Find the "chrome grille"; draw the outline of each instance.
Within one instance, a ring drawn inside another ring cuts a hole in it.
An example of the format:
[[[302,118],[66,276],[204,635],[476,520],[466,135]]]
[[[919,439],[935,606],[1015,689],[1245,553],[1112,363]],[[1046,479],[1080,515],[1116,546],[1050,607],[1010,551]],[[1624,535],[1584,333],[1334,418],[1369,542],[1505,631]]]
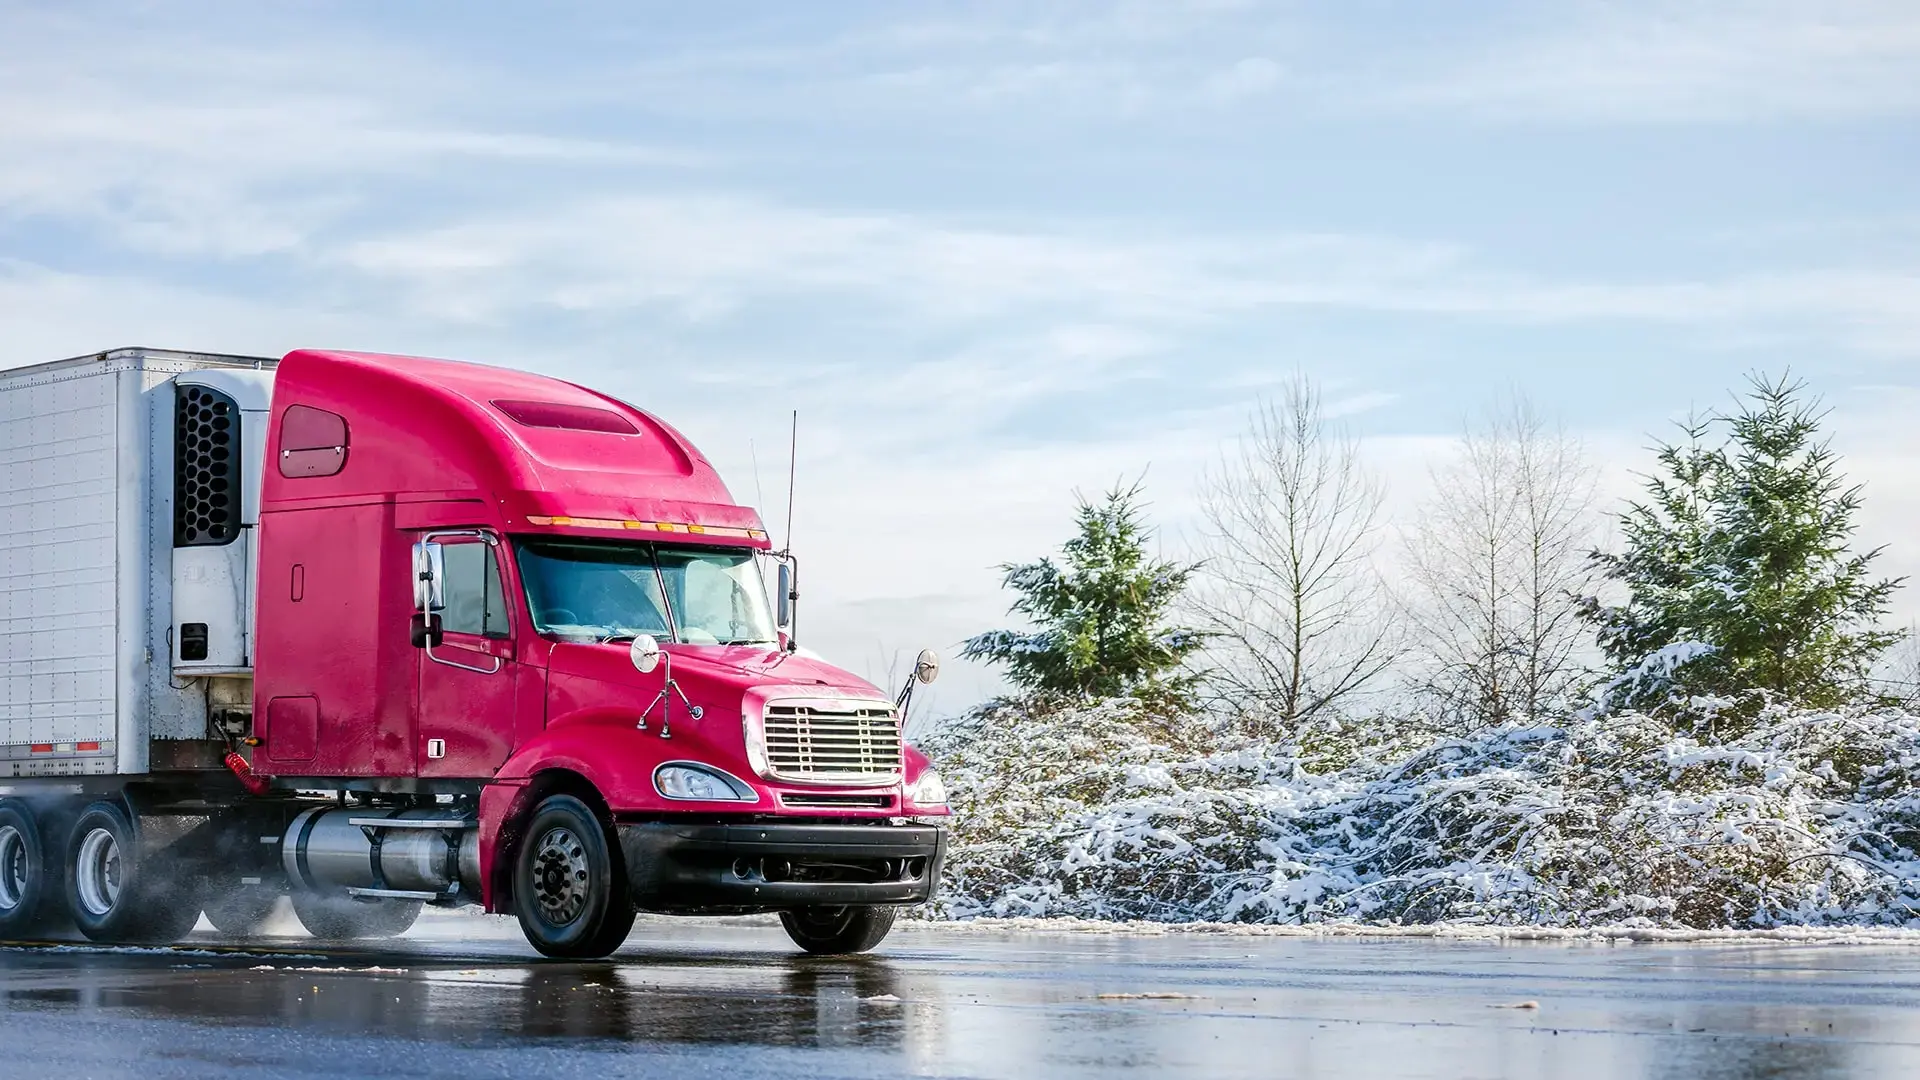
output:
[[[883,703],[860,705],[851,703],[831,705],[774,702],[766,707],[764,722],[764,747],[769,771],[774,778],[795,781],[872,784],[889,782],[902,774],[902,756],[899,721],[891,707]]]

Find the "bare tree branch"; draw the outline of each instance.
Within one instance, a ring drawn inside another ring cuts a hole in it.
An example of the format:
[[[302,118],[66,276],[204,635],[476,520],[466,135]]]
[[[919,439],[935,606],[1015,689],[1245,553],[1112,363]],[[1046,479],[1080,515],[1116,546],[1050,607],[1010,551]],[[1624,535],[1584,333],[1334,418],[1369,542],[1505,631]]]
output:
[[[1423,669],[1418,685],[1466,727],[1534,717],[1563,702],[1585,671],[1579,654],[1585,639],[1575,598],[1591,582],[1587,557],[1596,527],[1597,477],[1579,441],[1545,422],[1524,398],[1514,397],[1464,433],[1455,459],[1433,468],[1434,494],[1405,538],[1413,598],[1410,609]]]
[[[1325,419],[1318,390],[1304,377],[1295,378],[1276,401],[1263,402],[1253,414],[1248,431],[1201,483],[1201,508],[1206,524],[1206,557],[1192,595],[1208,632],[1215,689],[1261,735],[1292,734],[1322,714],[1330,714],[1377,679],[1395,659],[1381,581],[1373,562],[1381,517],[1382,490],[1360,462],[1354,438]]]

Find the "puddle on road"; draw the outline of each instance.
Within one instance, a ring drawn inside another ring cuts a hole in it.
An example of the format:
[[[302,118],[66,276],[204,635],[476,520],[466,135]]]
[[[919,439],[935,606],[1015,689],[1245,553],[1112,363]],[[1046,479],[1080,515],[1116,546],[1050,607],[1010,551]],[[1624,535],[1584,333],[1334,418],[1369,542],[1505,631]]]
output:
[[[16,949],[23,961],[0,970],[0,1001],[11,1007],[129,1010],[148,1016],[214,1024],[317,1027],[349,1033],[479,1043],[552,1039],[815,1046],[903,1047],[932,987],[912,987],[880,957],[821,959],[796,954],[729,963],[685,955],[594,963],[513,962],[478,965],[471,959],[293,954],[267,951],[145,948],[136,951],[78,947]]]
[[[771,934],[637,937],[614,962],[541,962],[481,936],[304,952],[299,939],[214,949],[14,949],[0,952],[0,1010],[101,1020],[114,1016],[384,1039],[431,1055],[536,1044],[594,1051],[650,1046],[848,1050],[891,1073],[1103,1077],[1133,1072],[1209,1076],[1634,1076],[1736,1080],[1784,1074],[1854,1078],[1920,1074],[1920,955],[1790,949],[1767,955],[1672,949],[1462,948],[1327,942],[1208,946],[1187,942],[912,942],[859,958],[811,958],[784,949]]]

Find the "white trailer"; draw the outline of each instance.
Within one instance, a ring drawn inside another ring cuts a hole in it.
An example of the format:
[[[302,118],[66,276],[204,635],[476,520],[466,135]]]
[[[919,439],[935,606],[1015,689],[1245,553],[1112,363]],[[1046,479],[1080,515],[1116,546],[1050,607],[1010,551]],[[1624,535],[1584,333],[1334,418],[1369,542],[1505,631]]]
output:
[[[142,774],[181,768],[217,768],[221,711],[250,709],[252,581],[261,461],[275,360],[129,347],[0,373],[0,665],[0,796],[15,779]]]

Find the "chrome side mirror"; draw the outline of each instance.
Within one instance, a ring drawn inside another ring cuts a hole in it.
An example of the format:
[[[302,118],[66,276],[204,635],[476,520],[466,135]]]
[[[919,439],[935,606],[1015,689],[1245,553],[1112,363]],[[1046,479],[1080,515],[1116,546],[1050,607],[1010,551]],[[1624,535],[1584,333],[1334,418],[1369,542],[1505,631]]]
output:
[[[630,659],[637,671],[643,674],[651,673],[659,664],[663,654],[660,646],[654,636],[643,634],[635,637],[630,646]]]
[[[792,564],[783,560],[778,564],[777,575],[776,619],[777,628],[785,629],[791,625],[793,612],[794,586]]]
[[[422,541],[413,546],[414,606],[418,612],[431,612],[444,609],[444,561],[442,545],[436,542]]]
[[[910,676],[904,683],[895,701],[895,707],[904,722],[907,716],[916,685],[930,684],[939,676],[940,664],[938,656],[932,649],[923,649],[917,656]]]

